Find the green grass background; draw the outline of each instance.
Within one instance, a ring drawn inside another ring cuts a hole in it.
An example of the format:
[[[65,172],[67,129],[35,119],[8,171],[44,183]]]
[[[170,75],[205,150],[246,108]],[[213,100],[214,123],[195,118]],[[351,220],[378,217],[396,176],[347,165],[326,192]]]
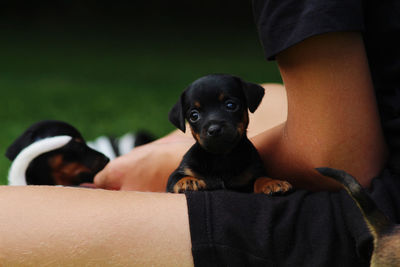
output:
[[[56,27],[52,29],[9,29],[0,31],[0,120],[1,124],[0,137],[0,184],[6,184],[7,173],[10,163],[4,154],[9,144],[31,124],[39,120],[48,119],[55,119],[67,121],[79,129],[85,138],[89,140],[103,134],[118,135],[144,128],[157,136],[161,136],[174,129],[167,119],[167,113],[178,98],[183,89],[196,78],[211,73],[228,73],[240,76],[249,81],[260,83],[281,81],[275,64],[264,60],[262,49],[254,29],[218,29],[201,31],[170,28],[160,33],[151,29],[145,29],[121,32],[106,30],[95,31],[79,29],[69,30]]]

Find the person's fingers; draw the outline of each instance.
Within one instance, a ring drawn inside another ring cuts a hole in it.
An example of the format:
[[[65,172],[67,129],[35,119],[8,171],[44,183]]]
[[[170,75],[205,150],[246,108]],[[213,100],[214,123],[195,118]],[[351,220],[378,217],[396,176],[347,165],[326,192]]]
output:
[[[121,186],[121,179],[122,173],[114,168],[112,163],[106,166],[103,170],[98,173],[97,174],[94,179],[94,185],[99,188],[115,190],[119,190]]]
[[[100,188],[104,188],[105,180],[106,180],[105,169],[107,168],[104,168],[104,169],[97,173],[95,177],[94,178],[94,182],[95,186]]]

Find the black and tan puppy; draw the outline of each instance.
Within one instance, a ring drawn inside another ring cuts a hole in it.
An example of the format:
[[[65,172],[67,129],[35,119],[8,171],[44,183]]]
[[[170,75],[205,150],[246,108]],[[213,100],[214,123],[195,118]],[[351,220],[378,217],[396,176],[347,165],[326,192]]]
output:
[[[6,154],[7,158],[13,162],[10,168],[8,177],[9,185],[54,185],[77,186],[83,183],[92,183],[95,174],[105,167],[109,160],[106,156],[88,147],[78,130],[65,122],[50,120],[45,121],[41,121],[32,125],[8,147]]]
[[[365,221],[374,239],[374,248],[370,264],[373,266],[400,266],[400,226],[393,223],[379,210],[375,203],[363,189],[354,177],[343,171],[330,168],[316,168],[321,174],[341,182],[346,190],[356,203],[363,215]]]
[[[167,185],[167,191],[178,193],[190,190],[209,190],[226,189],[244,192],[252,192],[269,194],[276,193],[282,193],[290,190],[291,186],[288,182],[268,178],[262,162],[256,149],[248,139],[246,135],[246,130],[249,122],[248,115],[248,110],[253,113],[257,108],[264,95],[264,88],[256,84],[246,82],[237,77],[223,74],[213,74],[201,78],[193,82],[182,94],[179,101],[175,104],[169,114],[169,119],[176,127],[185,132],[185,119],[189,124],[196,142],[184,156],[180,166],[170,175]]]

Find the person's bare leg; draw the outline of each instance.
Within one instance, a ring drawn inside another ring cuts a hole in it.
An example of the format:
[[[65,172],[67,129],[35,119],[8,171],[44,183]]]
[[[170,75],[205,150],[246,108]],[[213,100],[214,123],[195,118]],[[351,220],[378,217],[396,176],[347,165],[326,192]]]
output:
[[[45,266],[49,265],[56,266],[136,266],[189,266],[193,264],[186,200],[184,195],[177,194],[155,193],[121,192],[100,190],[46,187],[0,187],[1,200],[0,205],[0,265],[9,266]]]

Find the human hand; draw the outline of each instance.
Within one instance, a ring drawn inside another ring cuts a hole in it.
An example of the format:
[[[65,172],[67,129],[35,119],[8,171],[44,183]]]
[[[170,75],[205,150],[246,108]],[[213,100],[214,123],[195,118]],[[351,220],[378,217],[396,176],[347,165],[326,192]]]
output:
[[[114,190],[128,190],[143,191],[164,192],[169,175],[177,168],[183,156],[193,143],[192,139],[185,138],[171,139],[165,141],[160,140],[135,148],[130,152],[112,161],[100,172],[96,176],[94,180],[95,187]]]

